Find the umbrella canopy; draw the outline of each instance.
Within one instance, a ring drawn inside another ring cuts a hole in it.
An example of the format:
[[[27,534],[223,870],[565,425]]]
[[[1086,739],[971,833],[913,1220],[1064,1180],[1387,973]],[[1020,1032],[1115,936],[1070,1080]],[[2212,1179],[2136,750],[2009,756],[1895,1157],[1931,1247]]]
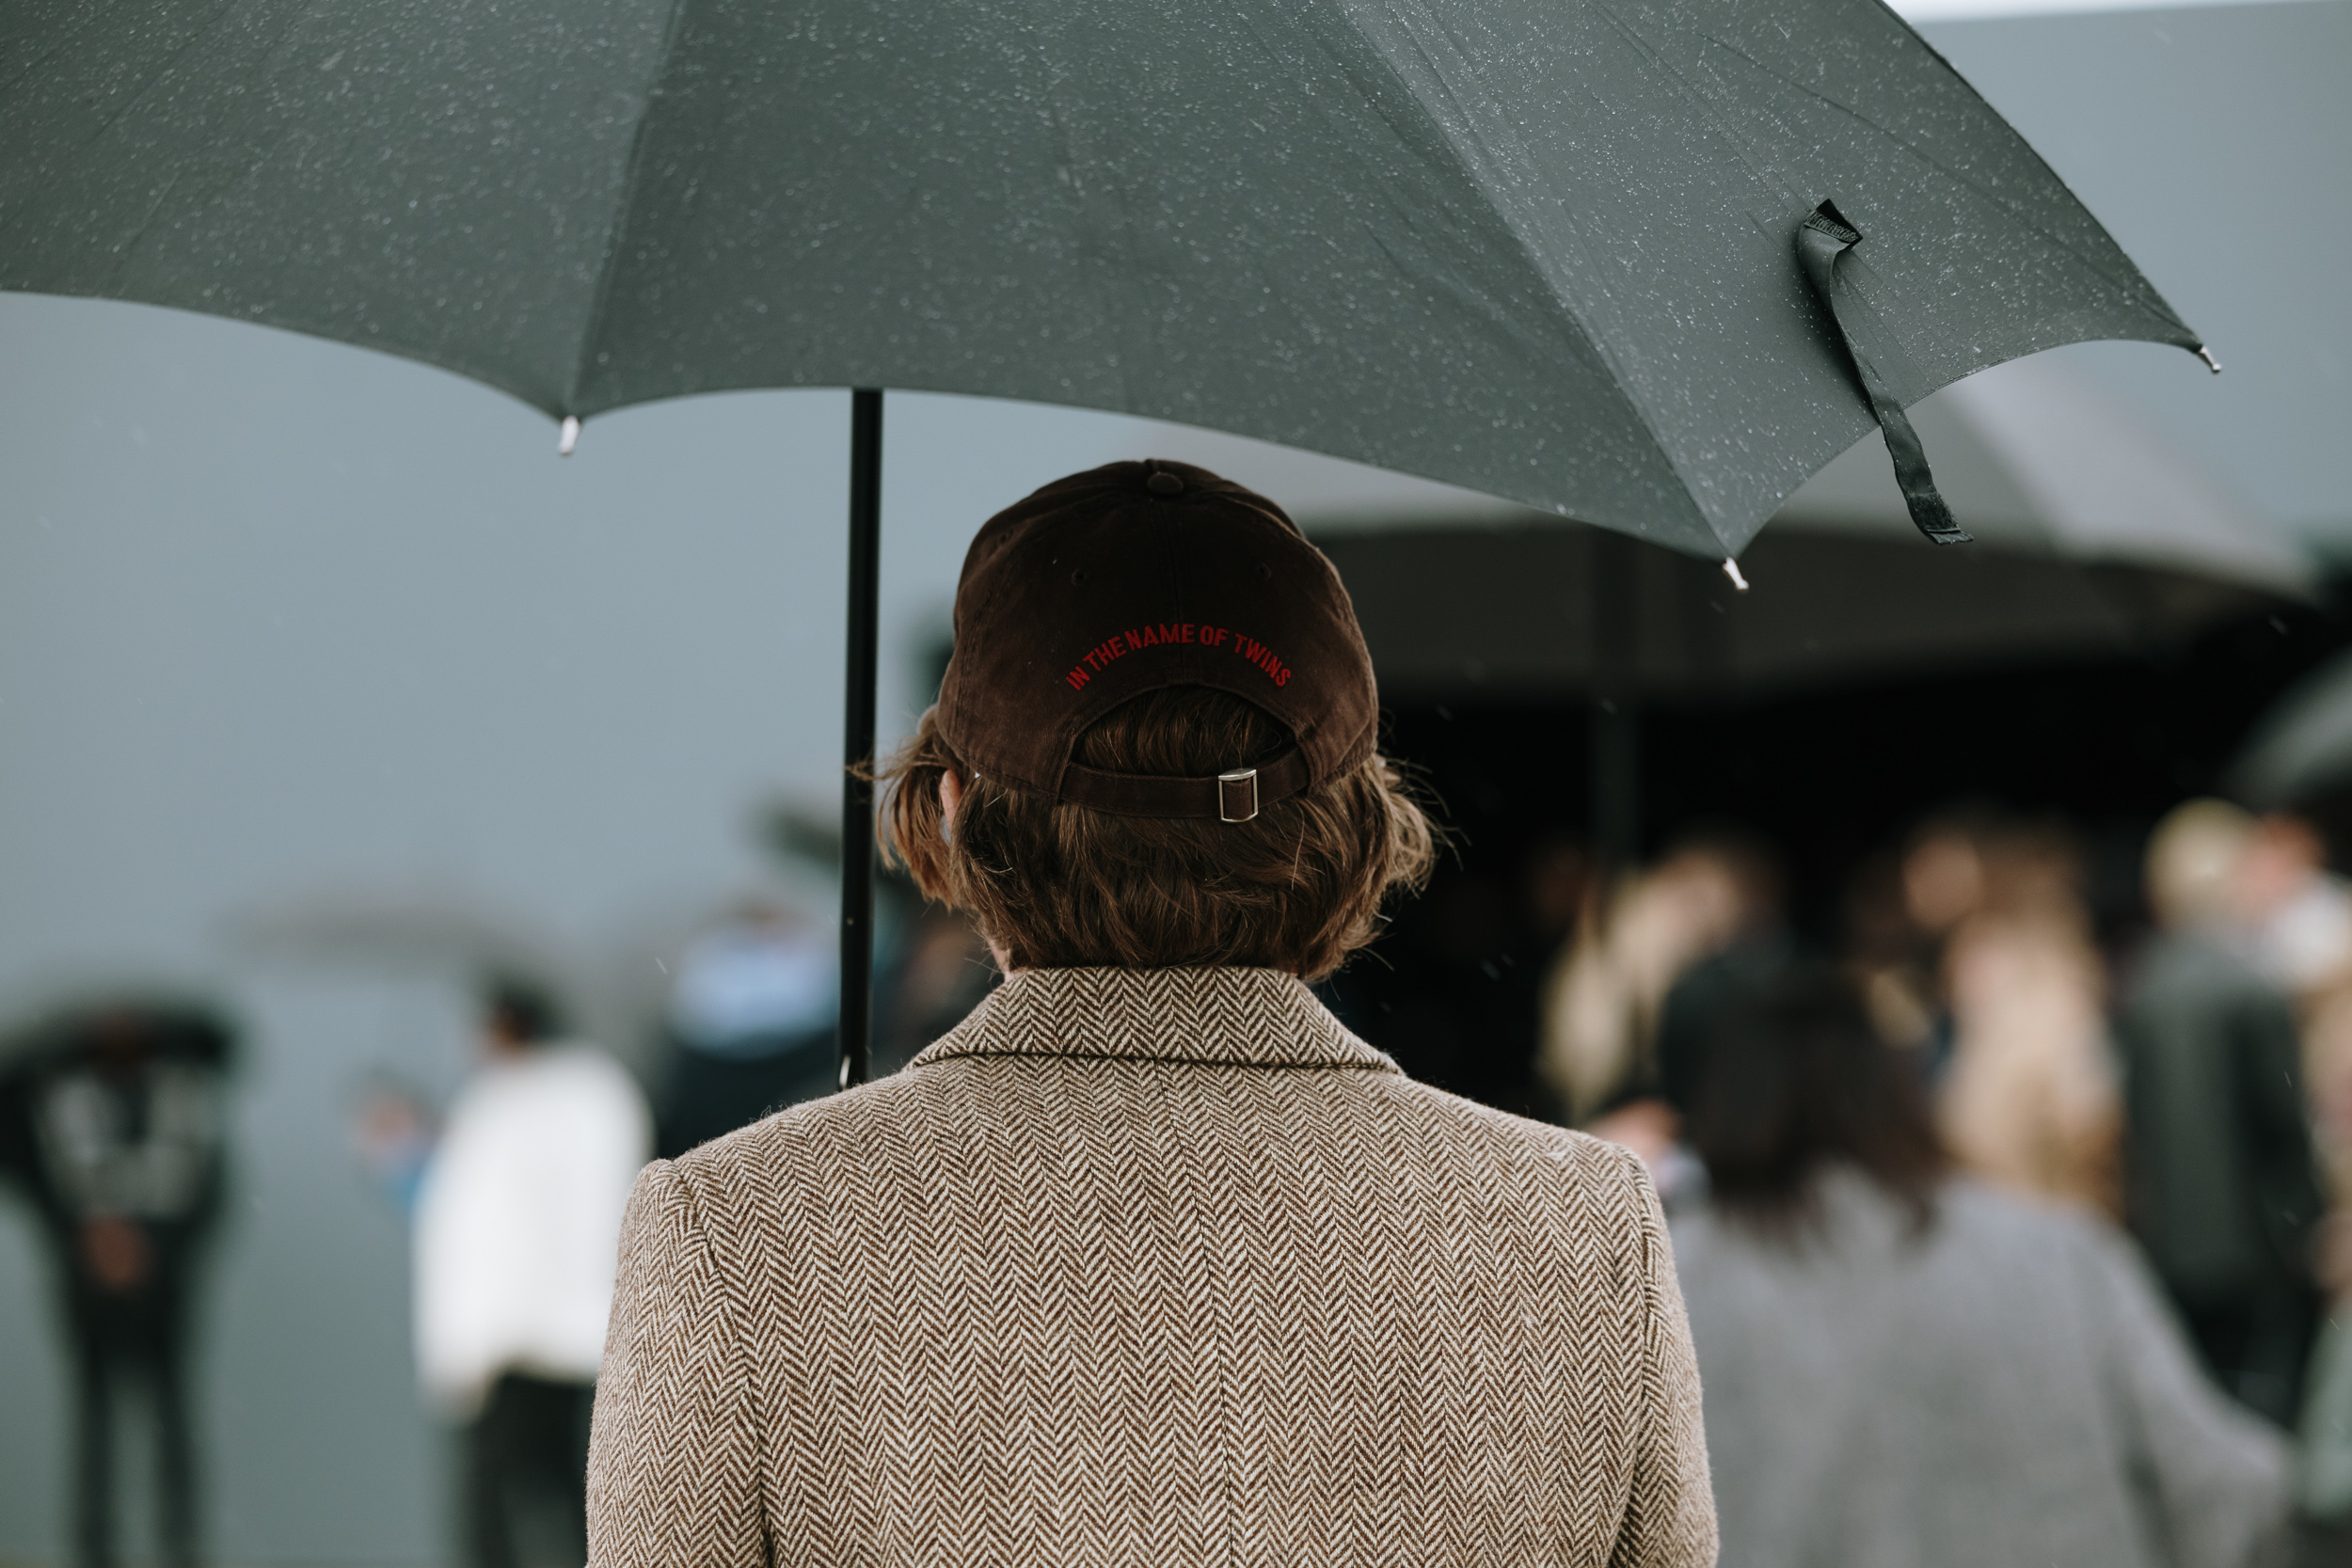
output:
[[[103,8],[4,0],[0,28],[0,287],[177,305],[335,338],[442,364],[564,417],[723,388],[888,385],[1076,404],[1234,431],[1436,478],[1710,556],[1737,551],[1793,489],[1871,426],[1864,383],[1883,411],[1990,364],[2088,337],[2197,341],[2034,152],[1878,0],[1606,4],[1529,0],[1311,3],[826,0],[787,7],[732,0],[391,0],[330,8],[286,0],[131,0]],[[1803,226],[1824,201],[1850,225],[1833,241]]]
[[[2352,785],[2352,654],[2338,655],[2289,689],[2258,721],[2243,748],[2224,775],[2230,794],[2259,809],[2304,803]]]
[[[1941,556],[1918,539],[1877,437],[1867,437],[1802,487],[1742,558],[1755,590],[1742,594],[1708,564],[1470,496],[1392,485],[1393,500],[1369,488],[1358,505],[1309,516],[1310,531],[1342,567],[1378,665],[1384,691],[1398,695],[1521,694],[1609,689],[1618,694],[1685,695],[1900,675],[2039,658],[2141,653],[2174,643],[2219,621],[2312,595],[2320,574],[2306,547],[2259,516],[2106,394],[2043,360],[2019,360],[1941,390],[1911,411],[1953,510],[1979,547]]]
[[[754,386],[854,387],[843,889],[843,1082],[864,1074],[871,925],[870,816],[882,386],[1039,399],[1231,430],[1446,481],[1708,556],[1734,553],[1810,473],[1878,422],[1921,528],[1953,538],[1902,407],[1982,367],[2084,338],[2198,341],[2026,143],[1879,0],[1812,0],[1764,8],[1737,0],[1312,0],[1277,8],[1216,0],[814,0],[789,7],[741,0],[389,0],[330,8],[297,0],[0,0],[0,288],[177,305],[375,347],[472,375],[563,418],[567,452],[581,417],[648,400]]]
[[[1967,529],[1988,546],[2010,555],[2169,570],[2285,597],[2308,598],[2320,583],[2319,566],[2305,544],[2262,516],[2158,431],[2097,386],[2058,363],[2038,358],[2009,362],[1950,386],[1912,411],[1912,420],[1935,454],[1938,483]],[[1877,442],[1867,437],[1819,472],[1785,504],[1772,525],[1775,535],[1802,531],[1867,535],[1908,544],[1913,529]]]
[[[1322,537],[1319,542],[1349,583],[1386,697],[1399,700],[1585,694],[1677,698],[1896,679],[2055,659],[2143,656],[2176,646],[2201,629],[2279,607],[2283,596],[2179,571],[1977,550],[1956,561],[1938,561],[1922,542],[1770,530],[1742,558],[1756,591],[1738,594],[1716,567],[1671,552],[1646,551],[1587,527],[1462,530],[1443,528]]]

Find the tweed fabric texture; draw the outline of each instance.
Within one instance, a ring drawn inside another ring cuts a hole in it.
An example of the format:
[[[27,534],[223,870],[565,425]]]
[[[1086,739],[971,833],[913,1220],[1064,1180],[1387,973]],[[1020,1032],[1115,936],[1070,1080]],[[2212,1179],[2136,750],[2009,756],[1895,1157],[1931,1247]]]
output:
[[[1707,1568],[1716,1549],[1695,1367],[1661,1212],[1639,1162],[1620,1148],[1477,1106],[1413,1082],[1337,1022],[1295,978],[1261,969],[1023,971],[898,1076],[789,1110],[643,1174],[632,1200],[596,1412],[590,1481],[591,1568],[758,1568],[789,1565],[1603,1565]]]

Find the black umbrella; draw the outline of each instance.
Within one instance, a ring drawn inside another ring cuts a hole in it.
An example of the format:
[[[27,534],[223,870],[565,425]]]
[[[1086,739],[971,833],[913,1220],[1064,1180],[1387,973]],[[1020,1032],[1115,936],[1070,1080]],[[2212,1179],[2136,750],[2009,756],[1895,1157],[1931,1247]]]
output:
[[[499,387],[563,420],[567,451],[585,416],[652,399],[748,386],[912,387],[1101,407],[1239,432],[1433,477],[1711,557],[1731,557],[1809,473],[1881,423],[1923,530],[1951,536],[1901,408],[1972,370],[2087,337],[2198,341],[2032,150],[1878,0],[1616,4],[1482,0],[1237,6],[1231,2],[753,0],[391,0],[328,8],[295,0],[0,0],[0,287],[172,304],[425,358]],[[859,390],[853,432],[846,846],[870,845],[874,587],[882,403]],[[844,852],[844,1080],[865,1073],[871,862]]]
[[[2006,363],[1943,389],[1911,410],[1945,495],[1977,535],[1977,547],[1955,555],[1922,543],[1880,440],[1867,436],[1801,486],[1740,559],[1762,591],[1741,594],[1711,562],[1489,499],[1193,432],[1161,439],[1169,455],[1206,464],[1286,497],[1348,583],[1386,696],[1407,703],[1583,702],[1591,707],[1591,840],[1607,863],[1629,864],[1640,839],[1640,711],[1655,699],[1770,695],[1996,668],[2165,656],[2217,625],[2309,603],[2321,586],[2319,563],[2292,535],[2268,524],[2144,420],[2048,356]]]
[[[1867,437],[1802,486],[1743,555],[1741,565],[1766,592],[1741,594],[1706,562],[1520,508],[1416,488],[1305,515],[1307,530],[1342,567],[1375,657],[1383,691],[1424,699],[1598,693],[1641,700],[1882,681],[1991,666],[2158,654],[2222,622],[2312,601],[2322,584],[2318,562],[2291,534],[2267,524],[2121,404],[2043,358],[2009,363],[1942,390],[1911,412],[1934,452],[1943,491],[1978,536],[1979,547],[1957,557],[1923,546],[1878,441]],[[1629,624],[1604,636],[1613,615]]]

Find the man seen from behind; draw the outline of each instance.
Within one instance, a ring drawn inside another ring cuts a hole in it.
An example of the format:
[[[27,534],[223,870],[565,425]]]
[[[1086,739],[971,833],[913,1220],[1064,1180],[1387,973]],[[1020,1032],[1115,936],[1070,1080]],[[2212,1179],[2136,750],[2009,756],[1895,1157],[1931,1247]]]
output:
[[[1353,610],[1331,567],[1274,503],[1197,467],[1159,461],[1117,464],[1052,483],[985,525],[966,558],[941,698],[891,769],[884,840],[926,894],[973,915],[1006,977],[967,1020],[887,1080],[788,1110],[644,1172],[632,1197],[596,1410],[589,1499],[593,1568],[752,1568],[773,1563],[1191,1564],[1565,1563],[1706,1568],[1716,1551],[1695,1369],[1663,1224],[1640,1162],[1623,1150],[1421,1086],[1339,1024],[1308,990],[1375,934],[1383,898],[1426,876],[1433,831],[1375,745],[1376,691]]]

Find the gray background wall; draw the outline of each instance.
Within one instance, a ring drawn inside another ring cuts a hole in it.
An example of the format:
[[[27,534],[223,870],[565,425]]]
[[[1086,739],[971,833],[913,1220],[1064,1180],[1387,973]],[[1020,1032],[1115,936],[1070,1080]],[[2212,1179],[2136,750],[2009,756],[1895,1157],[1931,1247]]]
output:
[[[203,1398],[217,1555],[230,1563],[422,1563],[441,1557],[439,1439],[410,1391],[402,1224],[353,1169],[342,1130],[353,1086],[373,1067],[446,1088],[465,1060],[456,997],[432,979],[310,974],[256,964],[223,936],[235,914],[325,888],[413,887],[483,901],[608,964],[644,963],[646,939],[765,876],[748,815],[778,790],[827,801],[837,723],[845,397],[830,393],[747,394],[641,409],[592,422],[578,457],[558,462],[546,422],[492,393],[422,368],[257,329],[133,307],[0,296],[0,1016],[96,978],[177,976],[224,989],[253,1026],[239,1101],[239,1202],[212,1297]],[[2070,180],[2230,366],[2217,383],[2176,353],[2123,344],[2065,352],[2167,427],[2269,514],[2341,548],[2352,532],[2332,459],[2352,421],[2352,315],[2341,276],[2352,231],[2352,4],[2313,2],[1934,24],[1930,35]],[[1363,473],[1223,438],[1094,416],[961,400],[893,396],[885,486],[884,730],[912,721],[921,649],[938,635],[963,544],[979,518],[1048,476],[1146,450],[1212,462],[1312,513],[1393,494]],[[0,1209],[0,1560],[61,1560],[64,1406],[28,1226]]]
[[[315,889],[421,886],[510,911],[560,944],[590,953],[759,877],[748,814],[778,787],[822,799],[837,742],[845,399],[822,393],[720,398],[599,421],[576,458],[559,462],[546,422],[495,395],[429,370],[213,320],[73,302],[0,300],[0,997],[14,1005],[109,976],[181,976],[226,989],[254,1028],[240,1100],[240,1202],[217,1282],[204,1380],[219,1550],[230,1561],[422,1560],[437,1555],[436,1449],[408,1386],[402,1227],[354,1171],[342,1132],[352,1088],[371,1066],[446,1087],[463,1062],[462,1022],[447,989],[425,981],[341,979],[253,965],[223,938],[230,916]],[[906,659],[937,617],[970,522],[1057,468],[1112,454],[1101,422],[1040,424],[1020,409],[894,398],[885,621],[890,724],[911,712]],[[63,1407],[27,1227],[8,1211],[0,1244],[0,1554],[44,1560],[58,1556]]]

